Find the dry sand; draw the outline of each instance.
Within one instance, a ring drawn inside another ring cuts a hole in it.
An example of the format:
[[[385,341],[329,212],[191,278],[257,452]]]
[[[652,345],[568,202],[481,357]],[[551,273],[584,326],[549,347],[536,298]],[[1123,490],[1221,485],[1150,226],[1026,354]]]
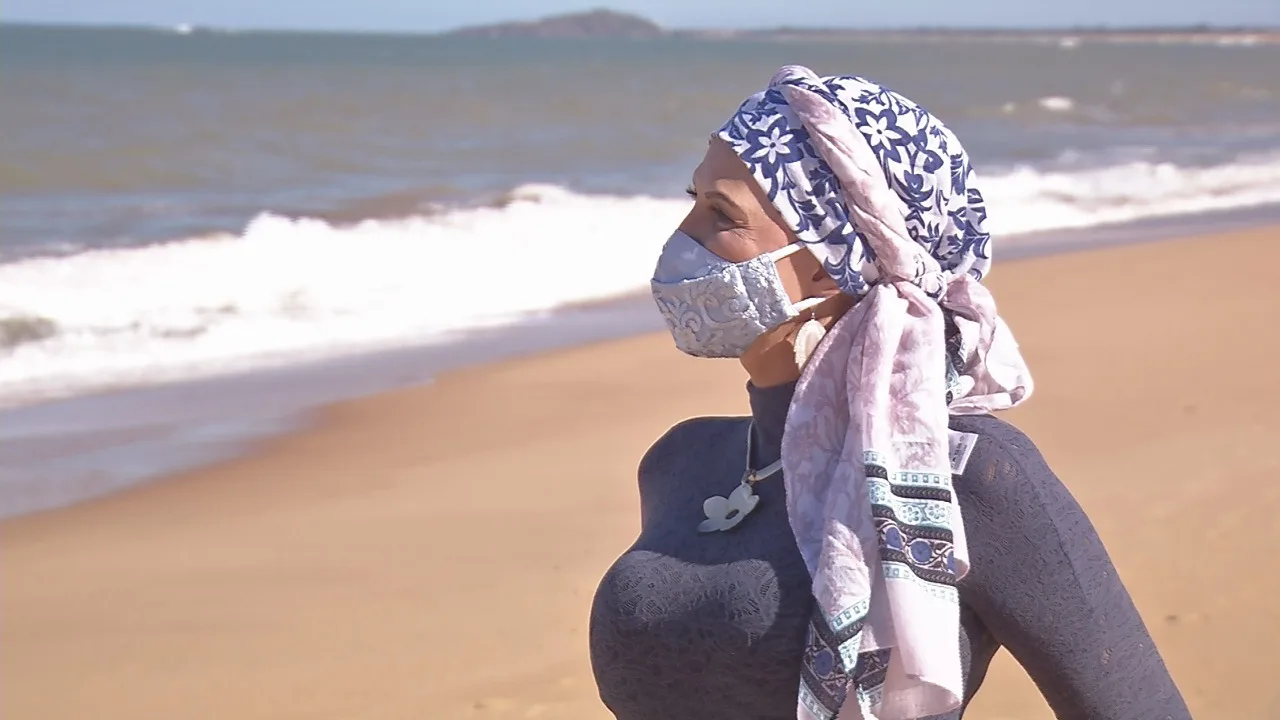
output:
[[[735,363],[684,359],[665,337],[647,336],[460,372],[433,384],[348,403],[325,411],[312,429],[270,442],[251,457],[59,511],[0,524],[0,715],[4,720],[250,718],[608,718],[595,696],[586,650],[586,618],[596,581],[637,531],[634,466],[649,443],[684,416],[745,411],[744,376]],[[1198,718],[1280,719],[1280,559],[1280,416],[1274,407],[1280,398],[1280,291],[1272,269],[1280,264],[1280,229],[1254,231],[1001,264],[990,283],[1037,376],[1037,396],[1010,417],[1031,435],[1091,514]],[[968,717],[978,719],[1051,717],[1034,687],[1003,652]]]

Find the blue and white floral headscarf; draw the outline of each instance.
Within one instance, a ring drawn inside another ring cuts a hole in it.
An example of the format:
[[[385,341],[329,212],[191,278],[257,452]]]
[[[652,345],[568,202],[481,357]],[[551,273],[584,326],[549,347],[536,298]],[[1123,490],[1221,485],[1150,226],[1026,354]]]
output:
[[[786,422],[781,454],[790,524],[811,575],[815,604],[799,680],[798,719],[866,718],[908,720],[946,713],[960,706],[963,691],[959,647],[957,582],[969,569],[964,528],[951,483],[977,438],[956,436],[948,430],[948,414],[983,413],[1015,406],[1031,394],[1032,381],[1012,335],[998,316],[990,293],[979,283],[991,264],[983,201],[963,147],[943,124],[913,102],[865,79],[850,76],[820,78],[804,67],[780,69],[766,90],[749,98],[716,135],[735,149],[787,223],[845,293],[862,298],[832,329],[802,369]],[[959,330],[959,347],[947,348],[944,309]]]
[[[947,127],[911,100],[862,78],[853,76],[817,78],[806,70],[787,77],[782,82],[807,89],[839,110],[862,134],[901,203],[908,232],[948,273],[969,273],[981,281],[990,266],[989,235],[985,230],[986,210],[965,150]],[[835,172],[811,144],[809,132],[786,101],[781,85],[776,79],[769,89],[751,96],[716,134],[739,154],[792,230],[822,262],[842,291],[861,296],[878,274],[867,239],[845,205]]]

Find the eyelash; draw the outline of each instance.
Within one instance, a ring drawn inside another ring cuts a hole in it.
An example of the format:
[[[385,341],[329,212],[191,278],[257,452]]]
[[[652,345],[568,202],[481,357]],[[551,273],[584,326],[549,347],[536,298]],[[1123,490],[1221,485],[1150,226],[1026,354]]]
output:
[[[685,189],[685,193],[690,197],[696,199],[698,195],[694,187],[691,185]]]

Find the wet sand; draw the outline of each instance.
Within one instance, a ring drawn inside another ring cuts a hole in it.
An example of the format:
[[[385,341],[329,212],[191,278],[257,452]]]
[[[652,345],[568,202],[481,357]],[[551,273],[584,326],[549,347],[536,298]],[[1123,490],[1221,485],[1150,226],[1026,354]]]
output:
[[[7,718],[608,718],[595,696],[586,653],[586,615],[597,580],[637,531],[634,467],[646,447],[670,425],[690,415],[745,412],[744,374],[734,363],[682,358],[663,335],[648,335],[449,373],[431,385],[388,392],[330,407],[310,428],[268,441],[251,456],[65,509],[0,523],[0,716]],[[1280,440],[1280,377],[1273,368],[1280,345],[1280,292],[1269,269],[1280,261],[1280,228],[1263,229],[997,264],[990,283],[1037,376],[1037,396],[1009,417],[1031,435],[1092,516],[1198,718],[1280,718],[1280,689],[1271,678],[1280,666],[1280,565],[1271,549],[1280,543],[1280,460],[1271,448]],[[1035,689],[1006,654],[1001,654],[969,716],[978,719],[1052,717]]]

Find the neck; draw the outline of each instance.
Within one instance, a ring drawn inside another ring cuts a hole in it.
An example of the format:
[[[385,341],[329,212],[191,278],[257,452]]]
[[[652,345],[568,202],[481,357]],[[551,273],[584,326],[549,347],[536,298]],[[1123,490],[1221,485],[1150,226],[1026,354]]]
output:
[[[841,293],[833,296],[813,308],[811,313],[806,313],[762,335],[741,358],[741,364],[747,372],[753,385],[759,388],[768,388],[794,382],[800,377],[800,368],[795,361],[794,339],[802,324],[811,318],[817,320],[828,330],[856,303],[855,299]]]
[[[749,358],[745,355],[741,361],[753,385],[758,388],[770,388],[794,382],[800,377],[800,369],[795,362],[793,345],[788,342],[772,344],[767,348]]]
[[[781,454],[781,445],[790,404],[795,387],[793,383],[784,383],[773,387],[763,388],[749,382],[748,391],[753,420],[754,452],[750,462],[753,469],[760,470],[778,460]]]

